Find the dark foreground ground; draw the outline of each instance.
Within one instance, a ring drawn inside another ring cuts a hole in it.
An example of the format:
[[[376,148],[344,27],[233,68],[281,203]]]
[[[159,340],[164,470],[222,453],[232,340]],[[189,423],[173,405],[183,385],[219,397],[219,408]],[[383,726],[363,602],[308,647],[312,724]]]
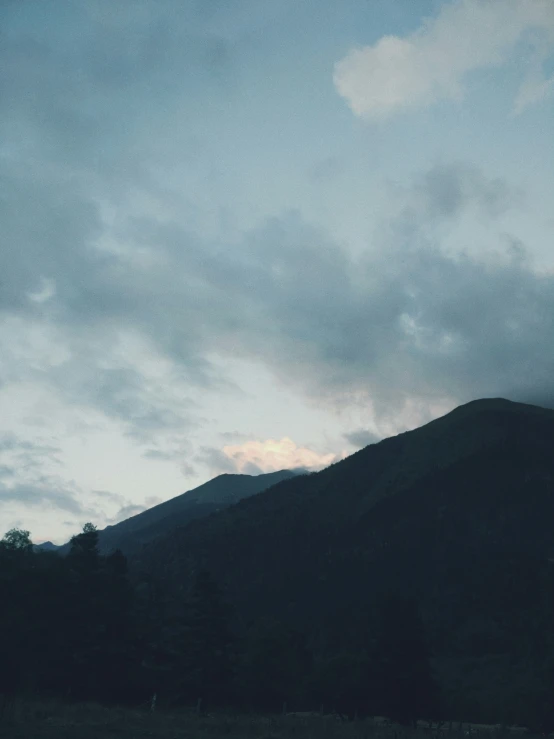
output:
[[[475,739],[532,739],[533,735],[515,730],[466,724],[446,724],[440,729],[421,726],[417,729],[409,729],[384,723],[378,719],[343,722],[333,717],[322,717],[315,715],[261,716],[198,715],[193,711],[158,711],[152,714],[148,709],[110,708],[94,704],[67,705],[50,702],[20,701],[0,712],[0,737],[14,739],[142,739],[148,737],[154,739],[219,739],[224,736],[230,739],[439,739],[467,739],[471,736]]]

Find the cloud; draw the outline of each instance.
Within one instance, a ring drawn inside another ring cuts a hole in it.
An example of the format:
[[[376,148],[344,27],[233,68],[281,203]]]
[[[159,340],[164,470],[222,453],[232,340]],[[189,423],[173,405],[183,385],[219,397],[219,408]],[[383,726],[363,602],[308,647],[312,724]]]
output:
[[[57,445],[40,438],[26,439],[12,433],[2,433],[0,437],[0,508],[5,509],[8,505],[12,510],[15,505],[18,509],[32,507],[40,508],[46,506],[50,509],[62,510],[77,515],[93,513],[91,509],[81,503],[82,491],[76,484],[61,477],[56,471],[61,465],[59,455],[61,450]]]
[[[437,16],[425,20],[417,30],[406,37],[384,36],[374,44],[353,49],[335,65],[333,79],[337,91],[348,103],[354,114],[367,120],[384,119],[398,112],[431,104],[442,99],[458,100],[464,95],[464,84],[471,73],[486,67],[498,67],[505,63],[523,36],[530,37],[539,51],[535,63],[540,71],[524,81],[516,98],[515,109],[518,113],[528,104],[537,102],[551,90],[552,81],[540,78],[541,63],[553,52],[545,45],[540,47],[541,40],[554,38],[554,15],[550,0],[455,0],[442,4]],[[533,33],[538,34],[538,39],[529,35]]]
[[[232,262],[221,255],[215,274],[226,273],[228,297],[225,332],[221,331],[218,314],[212,314],[211,337],[218,336],[218,347],[261,360],[282,378],[319,402],[371,404],[378,415],[400,413],[411,397],[433,402],[462,402],[478,396],[502,394],[523,399],[534,389],[549,390],[554,359],[549,338],[554,312],[554,284],[552,276],[536,273],[520,245],[517,254],[500,242],[497,255],[486,260],[463,253],[445,254],[427,229],[431,213],[454,219],[466,202],[481,203],[484,210],[492,213],[503,209],[504,186],[456,167],[448,175],[451,180],[458,170],[462,184],[453,204],[442,202],[436,174],[420,181],[419,188],[427,188],[421,212],[415,208],[409,231],[394,229],[381,248],[355,262],[328,238],[293,215],[267,222],[261,229],[248,235],[241,251],[235,251]]]
[[[40,506],[44,505],[75,514],[82,514],[87,511],[78,500],[79,493],[77,489],[68,488],[66,482],[59,478],[48,477],[33,483],[0,484],[0,504],[15,503],[24,506]]]
[[[370,430],[364,429],[360,429],[344,434],[344,438],[353,446],[359,449],[363,448],[380,440],[380,437]]]
[[[286,469],[304,468],[312,471],[324,468],[337,461],[341,457],[333,453],[321,454],[305,447],[299,447],[289,437],[285,437],[280,440],[269,439],[263,442],[252,440],[239,445],[229,445],[224,447],[221,454],[214,453],[212,458],[214,462],[222,464],[226,469],[222,471],[230,471],[253,475]]]
[[[125,498],[120,494],[105,490],[94,490],[90,492],[94,497],[98,498],[103,501],[107,501],[108,503],[117,504],[121,506],[125,504]]]
[[[319,182],[323,182],[331,180],[335,178],[343,172],[344,166],[338,157],[334,156],[330,156],[316,162],[310,169],[308,173],[311,179]]]
[[[143,456],[148,459],[158,461],[172,461],[175,456],[173,452],[166,452],[160,449],[156,449],[152,448],[154,449],[149,449],[144,452]]]
[[[236,430],[232,431],[222,431],[217,434],[223,441],[230,442],[246,441],[247,439],[253,435]]]
[[[114,525],[123,521],[131,517],[139,514],[163,502],[162,498],[155,496],[148,496],[142,504],[128,503],[120,508],[115,515],[106,519],[106,523],[110,525]]]
[[[527,75],[518,92],[515,99],[512,113],[517,116],[527,107],[537,103],[551,96],[554,90],[554,75],[551,77],[546,77],[540,63],[534,65]]]
[[[118,511],[116,515],[108,519],[111,525],[116,524],[140,513],[145,511],[148,507],[144,505],[134,504],[130,504],[123,507]]]
[[[74,499],[76,491],[58,478],[55,471],[61,466],[59,455],[62,450],[55,444],[40,438],[26,439],[12,433],[0,433],[0,502],[13,501],[34,504],[40,500],[50,499],[53,505],[69,510],[77,510],[78,505]]]
[[[227,473],[236,474],[238,470],[232,459],[228,456],[220,449],[214,447],[202,446],[199,451],[195,456],[195,461],[207,467],[210,471],[210,475],[218,475]]]
[[[72,241],[70,269],[61,261],[56,268],[56,292],[37,315],[37,305],[25,302],[17,290],[4,306],[3,352],[6,382],[22,377],[51,389],[73,405],[88,406],[123,422],[133,438],[155,450],[172,454],[180,464],[187,455],[187,432],[201,421],[194,397],[205,390],[226,391],[225,356],[264,363],[280,380],[324,404],[369,404],[377,416],[399,413],[411,397],[462,401],[476,396],[506,394],[526,399],[534,388],[548,388],[554,356],[548,347],[554,306],[552,277],[535,273],[520,244],[517,254],[500,244],[499,256],[487,261],[461,253],[446,255],[434,241],[433,224],[446,220],[454,222],[469,208],[491,220],[513,208],[519,197],[503,180],[490,178],[473,166],[455,163],[437,165],[417,179],[390,225],[380,247],[355,259],[323,232],[309,225],[296,212],[270,219],[246,233],[231,249],[223,239],[206,239],[192,233],[178,222],[128,218],[118,237],[130,248],[110,252],[96,251],[79,239]],[[26,269],[25,292],[45,271],[40,259],[28,260],[16,251],[5,265],[4,279],[12,286]],[[237,467],[224,457],[209,459],[204,451],[205,463],[223,472]],[[46,191],[35,195],[49,199]]]
[[[191,432],[202,425],[202,397],[234,390],[224,375],[227,357],[265,365],[280,380],[321,405],[367,407],[377,417],[376,430],[391,429],[383,420],[409,411],[416,423],[425,408],[498,393],[519,399],[545,398],[552,394],[554,277],[536,272],[523,246],[488,261],[464,253],[444,254],[433,229],[473,211],[490,222],[517,205],[519,195],[507,184],[464,162],[437,165],[418,178],[391,219],[386,234],[358,259],[293,211],[266,220],[239,234],[210,234],[195,225],[200,208],[183,196],[182,179],[193,168],[195,153],[181,123],[201,89],[217,89],[217,117],[227,94],[219,76],[237,49],[197,32],[190,16],[172,15],[172,3],[144,3],[130,18],[121,3],[90,2],[69,18],[21,34],[18,16],[0,49],[2,164],[0,171],[0,357],[0,382],[7,394],[16,383],[35,387],[95,420],[92,410],[115,421],[149,456],[188,465]],[[439,14],[406,39],[389,37],[347,56],[336,68],[337,87],[360,116],[387,116],[401,109],[459,95],[471,70],[502,63],[528,31],[537,53],[521,89],[520,109],[548,87],[538,38],[551,33],[551,4],[540,0],[467,0],[443,5]],[[252,448],[241,441],[230,456],[220,450],[201,449],[199,460],[221,471],[307,464],[298,448],[273,454],[263,446]],[[27,481],[29,500],[46,493],[39,466]],[[336,159],[317,165],[312,176],[334,176]],[[2,461],[4,475],[17,467]]]
[[[38,461],[42,459],[47,455],[50,459],[57,460],[57,454],[61,451],[58,445],[41,440],[35,440],[23,439],[12,433],[0,433],[0,455],[11,454],[15,456],[17,460],[17,464],[24,467],[36,466]]]
[[[502,178],[489,178],[476,166],[461,162],[450,162],[433,165],[421,178],[414,183],[411,193],[412,204],[419,218],[433,221],[456,218],[466,210],[472,208],[483,217],[496,218],[519,206],[524,198],[523,193],[512,187]]]

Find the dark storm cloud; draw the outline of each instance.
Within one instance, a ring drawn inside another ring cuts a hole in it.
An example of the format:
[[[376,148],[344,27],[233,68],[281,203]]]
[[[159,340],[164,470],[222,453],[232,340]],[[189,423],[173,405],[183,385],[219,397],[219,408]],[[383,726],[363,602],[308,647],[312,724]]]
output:
[[[246,441],[255,435],[252,433],[244,433],[237,430],[233,431],[223,431],[218,433],[219,438],[226,444],[237,444]]]
[[[142,332],[154,331],[167,353],[179,358],[176,380],[208,385],[212,381],[210,365],[194,347],[194,336],[188,336],[184,325],[179,333],[164,325],[178,295],[166,295],[164,269],[154,269],[152,275],[131,263],[139,248],[125,259],[97,246],[106,230],[100,203],[108,201],[111,208],[125,207],[129,189],[161,195],[151,165],[171,165],[181,155],[182,141],[174,128],[168,136],[166,129],[171,110],[186,94],[192,101],[196,88],[215,82],[219,89],[222,76],[233,71],[231,42],[197,26],[193,4],[168,2],[140,4],[131,15],[126,3],[94,1],[60,14],[52,3],[48,23],[43,23],[40,14],[49,4],[3,7],[4,36],[0,52],[0,132],[4,143],[0,181],[0,310],[6,315],[18,315],[46,332],[54,326],[60,331],[60,347],[70,358],[47,371],[12,351],[9,328],[5,328],[5,361],[0,369],[0,382],[25,379],[53,383],[73,402],[92,405],[111,416],[125,420],[132,434],[142,437],[160,428],[184,428],[189,422],[189,410],[146,380],[139,368],[106,366],[117,347],[120,332],[133,329],[138,318],[152,314]],[[33,300],[47,284],[54,295],[50,300]],[[187,285],[172,279],[173,289],[181,292]]]
[[[92,148],[99,158],[94,164],[107,164],[110,155],[118,154],[115,143],[125,144],[133,122],[150,121],[157,108],[176,94],[185,93],[199,83],[208,84],[228,71],[234,73],[232,41],[199,26],[198,15],[188,1],[145,3],[130,10],[128,4],[110,0],[91,0],[66,12],[56,3],[28,3],[24,9],[18,4],[0,10],[6,32],[3,37],[1,81],[6,115],[2,124],[12,133],[18,123],[25,122],[25,133],[40,134],[41,144],[48,154],[65,152],[72,160],[86,162]],[[47,23],[40,16],[41,10],[50,16]],[[143,109],[145,100],[150,105],[150,112]]]
[[[416,182],[413,188],[413,193],[419,201],[418,206],[427,218],[454,218],[469,208],[473,208],[483,216],[493,218],[520,204],[523,194],[511,187],[501,178],[487,178],[477,167],[461,162],[435,165]]]
[[[262,359],[278,373],[301,385],[311,395],[364,391],[389,401],[411,395],[450,396],[460,399],[499,393],[526,397],[535,388],[548,388],[554,361],[554,348],[548,338],[553,331],[554,277],[536,273],[519,252],[510,249],[494,263],[485,264],[466,255],[451,257],[432,244],[421,245],[391,244],[384,254],[354,264],[343,251],[294,215],[271,221],[258,231],[247,235],[241,249],[226,250],[208,245],[187,247],[187,234],[182,234],[182,252],[174,248],[178,233],[159,230],[158,245],[169,244],[176,273],[187,274],[202,310],[181,300],[170,313],[202,328],[202,333],[188,334],[197,351],[215,350]],[[179,332],[180,319],[172,325]]]
[[[149,506],[146,505],[130,504],[121,508],[114,517],[110,518],[109,521],[110,525],[116,524],[129,518],[145,511]]]
[[[159,430],[188,428],[195,406],[176,402],[170,387],[183,384],[197,392],[225,386],[225,379],[209,358],[214,355],[260,361],[311,397],[335,402],[370,395],[380,413],[402,406],[407,397],[449,397],[459,401],[486,395],[507,395],[516,399],[550,398],[554,365],[554,276],[535,273],[521,245],[487,266],[473,257],[445,255],[428,234],[429,224],[459,217],[469,209],[492,219],[518,203],[518,197],[504,181],[487,178],[480,170],[465,164],[437,165],[416,182],[385,243],[356,261],[327,236],[292,213],[268,220],[236,242],[203,239],[172,217],[125,216],[130,192],[159,197],[164,192],[152,164],[170,169],[175,158],[182,163],[180,130],[167,128],[183,98],[192,106],[197,85],[214,84],[230,65],[234,50],[228,41],[196,34],[193,20],[186,14],[175,16],[176,3],[147,4],[130,22],[124,4],[95,2],[86,5],[91,24],[78,17],[50,24],[48,33],[9,33],[0,53],[2,104],[0,131],[5,142],[0,187],[0,309],[4,316],[17,316],[44,330],[55,328],[66,357],[46,368],[10,353],[11,337],[7,331],[4,379],[22,378],[51,385],[72,403],[89,405],[128,424],[131,433],[142,440]],[[165,381],[153,382],[141,367],[121,359],[120,340],[125,331],[141,335],[153,354],[171,361],[174,373]],[[224,471],[233,469],[232,462],[205,448],[203,461]],[[47,280],[53,287],[49,299],[33,299]],[[105,200],[118,213],[112,226],[104,214]],[[45,493],[28,487],[27,498]],[[16,3],[5,13],[21,11]]]
[[[58,457],[60,450],[56,445],[43,441],[31,441],[10,433],[0,435],[0,509],[9,504],[38,507],[46,505],[51,508],[62,510],[75,514],[84,514],[88,509],[79,502],[80,490],[76,487],[47,471],[47,468],[56,467],[60,464]]]
[[[174,454],[171,452],[165,452],[159,449],[149,449],[144,452],[142,456],[148,459],[159,461],[174,461]]]
[[[193,477],[197,475],[197,471],[195,467],[185,462],[180,465],[180,469],[182,473],[185,477]]]
[[[6,465],[0,465],[0,480],[5,481],[10,479],[14,477],[14,471],[13,467]]]
[[[199,464],[205,465],[214,475],[228,473],[237,474],[236,466],[233,461],[222,452],[220,448],[203,446],[195,456],[194,461]]]
[[[106,503],[116,504],[118,508],[117,512],[112,516],[108,516],[100,510],[92,510],[91,512],[95,521],[100,526],[114,525],[143,511],[162,502],[162,498],[155,496],[148,496],[143,503],[134,503],[121,495],[110,491],[98,490],[94,490],[90,492],[94,498],[98,498],[101,502],[101,507]]]
[[[366,429],[359,429],[352,432],[344,434],[344,439],[353,446],[360,449],[379,441],[379,437],[372,432]]]
[[[378,254],[356,262],[322,233],[304,223],[296,213],[273,219],[246,235],[240,246],[200,240],[177,224],[160,224],[147,219],[128,226],[127,243],[152,251],[152,260],[144,266],[131,250],[123,255],[97,253],[83,235],[68,240],[63,230],[55,243],[29,239],[29,254],[40,253],[29,261],[27,251],[17,252],[4,265],[4,275],[13,292],[3,307],[63,327],[74,357],[52,370],[49,377],[75,401],[88,402],[109,415],[124,418],[139,435],[157,428],[178,428],[186,420],[157,394],[151,403],[140,368],[105,369],[100,366],[116,345],[117,332],[122,329],[138,331],[163,355],[170,358],[188,383],[207,388],[221,381],[208,359],[210,352],[260,360],[312,396],[340,396],[345,393],[367,392],[385,405],[400,405],[409,395],[448,396],[463,400],[482,395],[506,394],[523,398],[549,391],[554,360],[553,333],[554,277],[536,274],[526,260],[520,245],[494,264],[484,264],[468,256],[451,257],[421,237],[412,223],[410,232]],[[24,289],[35,288],[41,276],[55,280],[57,294],[40,310],[25,297]],[[65,263],[57,253],[57,245],[70,256]]]
[[[19,172],[13,163],[8,163],[0,172],[0,219],[2,226],[0,257],[0,308],[34,317],[48,316],[49,306],[41,306],[29,299],[28,294],[40,289],[42,278],[53,280],[60,299],[60,307],[75,300],[75,294],[86,295],[91,289],[90,277],[101,270],[107,259],[91,249],[92,242],[101,234],[101,226],[97,208],[89,195],[69,183],[56,181],[55,176],[22,167]]]
[[[2,463],[0,475],[5,478],[15,478],[19,472],[36,474],[41,471],[46,461],[55,465],[60,464],[58,456],[61,450],[54,444],[43,441],[33,441],[24,439],[12,433],[0,434],[0,459]]]
[[[62,481],[54,478],[47,478],[36,483],[18,483],[14,485],[6,486],[0,483],[0,505],[7,503],[15,503],[25,506],[41,506],[45,505],[76,514],[81,514],[87,510],[77,500],[78,492],[65,488]]]
[[[141,454],[144,458],[155,461],[168,462],[172,462],[178,465],[182,473],[186,477],[193,477],[198,473],[192,464],[187,461],[193,456],[194,452],[193,445],[188,441],[184,441],[182,436],[174,436],[173,440],[169,438],[164,439],[164,443],[156,448],[148,448]]]
[[[55,445],[47,443],[35,442],[19,438],[16,434],[10,433],[0,434],[0,455],[4,452],[14,452],[25,458],[25,463],[29,464],[33,457],[38,455],[42,457],[44,454],[54,455],[59,451],[59,447]]]
[[[94,373],[83,374],[73,362],[60,375],[60,379],[67,377],[66,391],[70,382],[74,393],[74,402],[78,402],[80,394],[92,405],[109,417],[124,419],[129,427],[129,434],[139,439],[147,439],[159,429],[170,430],[183,430],[189,424],[183,415],[183,407],[177,413],[166,400],[163,387],[153,389],[138,370],[127,368],[95,369]]]

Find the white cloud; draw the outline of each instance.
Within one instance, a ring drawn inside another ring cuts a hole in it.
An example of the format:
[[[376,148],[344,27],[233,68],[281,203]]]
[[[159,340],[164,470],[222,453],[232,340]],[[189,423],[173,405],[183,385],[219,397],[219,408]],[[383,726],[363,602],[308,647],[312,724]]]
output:
[[[444,4],[436,17],[425,21],[415,32],[404,38],[396,36],[383,36],[375,45],[353,49],[335,65],[334,82],[339,94],[344,97],[355,114],[366,119],[383,119],[401,110],[430,104],[442,98],[458,100],[463,96],[463,84],[468,74],[481,68],[502,65],[519,40],[528,32],[540,32],[531,42],[537,46],[535,57],[540,65],[551,51],[547,44],[541,44],[545,37],[554,38],[554,3],[550,0],[456,0]],[[524,82],[516,98],[515,111],[519,112],[527,105],[538,101],[547,94],[553,82],[535,75]]]
[[[299,447],[288,436],[278,440],[269,439],[263,442],[257,441],[248,441],[240,445],[230,445],[223,447],[223,453],[231,462],[237,472],[249,474],[262,472],[266,473],[283,469],[307,468],[311,470],[322,469],[348,455],[345,451],[340,455],[331,453],[327,454],[320,454],[305,447]]]
[[[512,113],[516,115],[520,114],[524,109],[530,105],[537,103],[553,94],[554,90],[554,76],[546,78],[541,66],[537,65],[530,72],[520,87],[515,99]]]
[[[42,276],[40,288],[35,292],[29,292],[28,296],[30,300],[36,303],[43,303],[56,295],[56,288],[54,280],[43,277]]]

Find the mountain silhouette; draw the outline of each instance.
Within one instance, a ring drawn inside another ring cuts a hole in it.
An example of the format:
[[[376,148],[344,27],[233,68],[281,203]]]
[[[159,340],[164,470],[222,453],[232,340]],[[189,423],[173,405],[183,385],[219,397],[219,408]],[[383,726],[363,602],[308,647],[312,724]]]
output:
[[[355,649],[371,632],[376,603],[392,590],[417,599],[429,634],[436,667],[448,696],[456,696],[455,708],[477,716],[483,703],[489,715],[505,715],[505,706],[518,701],[549,668],[544,661],[548,645],[554,645],[554,534],[554,411],[501,399],[486,399],[471,402],[417,429],[371,445],[320,472],[287,479],[214,515],[175,529],[146,545],[131,563],[135,573],[144,572],[161,578],[170,592],[182,586],[183,573],[203,566],[215,575],[235,609],[237,623],[248,624],[269,615],[309,634],[314,648]]]
[[[144,544],[153,540],[157,537],[187,524],[193,520],[202,518],[225,508],[245,498],[252,496],[281,481],[294,477],[298,471],[283,470],[255,476],[243,474],[222,474],[196,488],[146,510],[114,525],[108,526],[99,532],[99,549],[103,554],[119,548],[127,555],[137,552]],[[62,555],[66,554],[70,547],[69,543],[57,548],[49,541],[37,548],[47,550],[56,550]]]

